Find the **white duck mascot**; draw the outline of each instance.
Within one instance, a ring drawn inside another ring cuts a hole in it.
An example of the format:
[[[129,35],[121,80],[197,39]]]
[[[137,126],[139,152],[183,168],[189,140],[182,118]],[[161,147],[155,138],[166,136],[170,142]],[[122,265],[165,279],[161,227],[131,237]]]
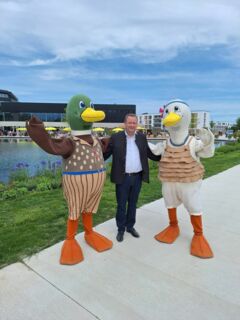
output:
[[[210,258],[214,256],[210,246],[205,238],[203,234],[202,219],[202,208],[200,198],[200,189],[204,172],[204,168],[200,161],[200,157],[206,158],[214,156],[214,137],[210,130],[202,128],[197,130],[197,135],[199,139],[189,135],[189,127],[191,120],[191,112],[188,104],[180,100],[173,100],[165,105],[162,116],[163,120],[163,124],[167,129],[170,137],[163,143],[159,143],[156,145],[148,144],[154,154],[158,155],[162,155],[159,165],[159,178],[162,183],[162,192],[169,217],[169,226],[154,237],[158,241],[170,244],[174,242],[180,233],[177,217],[177,207],[182,203],[189,213],[194,233],[191,244],[191,254],[201,258]]]

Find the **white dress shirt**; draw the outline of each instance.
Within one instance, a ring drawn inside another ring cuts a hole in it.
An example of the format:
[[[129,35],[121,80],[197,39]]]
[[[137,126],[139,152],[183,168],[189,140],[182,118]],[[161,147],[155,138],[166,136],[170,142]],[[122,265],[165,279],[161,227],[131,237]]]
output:
[[[126,146],[126,159],[125,172],[128,173],[136,173],[142,171],[142,166],[141,164],[139,150],[136,144],[135,139],[135,135],[131,136],[129,136],[125,131],[127,143]]]

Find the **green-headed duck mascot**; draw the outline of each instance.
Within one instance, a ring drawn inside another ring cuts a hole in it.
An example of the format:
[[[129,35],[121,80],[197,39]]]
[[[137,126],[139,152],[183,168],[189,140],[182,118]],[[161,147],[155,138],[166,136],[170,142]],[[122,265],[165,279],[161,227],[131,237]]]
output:
[[[72,97],[67,106],[66,113],[67,120],[71,128],[71,136],[58,139],[51,138],[44,128],[43,122],[34,116],[26,124],[27,130],[29,135],[42,149],[51,154],[63,156],[63,186],[64,194],[68,204],[68,209],[67,234],[61,252],[60,263],[70,265],[78,263],[84,259],[81,248],[75,238],[77,232],[79,216],[81,216],[85,233],[84,236],[87,243],[98,252],[101,252],[112,248],[113,242],[93,230],[93,213],[97,212],[102,193],[106,175],[106,171],[102,154],[102,147],[99,141],[91,135],[92,122],[102,121],[105,117],[104,111],[95,111],[88,96],[81,95],[77,95]]]

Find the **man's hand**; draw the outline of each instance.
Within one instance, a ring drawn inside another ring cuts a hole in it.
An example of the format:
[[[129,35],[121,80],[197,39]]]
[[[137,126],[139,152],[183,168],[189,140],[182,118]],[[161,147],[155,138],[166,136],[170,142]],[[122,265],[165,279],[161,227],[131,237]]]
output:
[[[196,131],[198,137],[199,137],[202,142],[204,146],[206,146],[210,145],[214,143],[214,137],[213,133],[208,129],[202,128],[201,129],[197,129],[197,133]]]

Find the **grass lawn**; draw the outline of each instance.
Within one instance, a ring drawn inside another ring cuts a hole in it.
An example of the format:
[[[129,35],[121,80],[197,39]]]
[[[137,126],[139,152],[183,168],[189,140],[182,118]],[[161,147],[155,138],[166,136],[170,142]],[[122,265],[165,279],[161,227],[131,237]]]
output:
[[[66,222],[68,215],[66,203],[63,197],[62,189],[55,189],[48,191],[29,193],[14,200],[8,200],[0,201],[0,268],[17,261],[21,261],[24,257],[29,256],[64,239],[66,230]],[[222,147],[216,150],[214,158],[201,160],[206,169],[205,178],[216,174],[240,163],[240,143]],[[105,186],[98,214],[94,215],[94,224],[96,225],[110,219],[115,216],[116,203],[115,198],[115,186],[109,180],[109,171],[108,176]],[[161,185],[157,177],[158,167],[158,163],[150,162],[150,184],[144,183],[140,195],[138,206],[151,202],[161,197]],[[82,230],[81,223],[78,231]]]

